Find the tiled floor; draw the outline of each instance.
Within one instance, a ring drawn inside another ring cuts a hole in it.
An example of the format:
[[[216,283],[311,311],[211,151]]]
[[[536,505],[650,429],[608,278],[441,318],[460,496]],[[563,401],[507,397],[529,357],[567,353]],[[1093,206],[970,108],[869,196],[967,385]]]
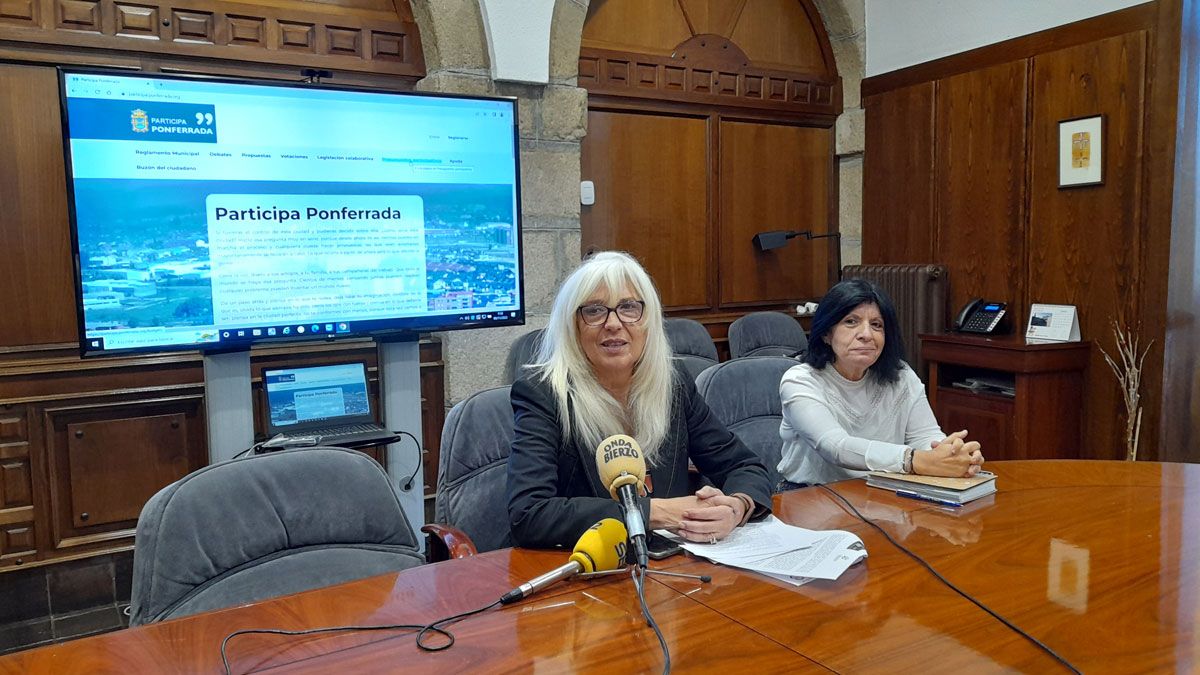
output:
[[[0,574],[0,654],[122,628],[129,623],[125,611],[129,603],[132,569],[132,551],[47,566],[13,570]]]

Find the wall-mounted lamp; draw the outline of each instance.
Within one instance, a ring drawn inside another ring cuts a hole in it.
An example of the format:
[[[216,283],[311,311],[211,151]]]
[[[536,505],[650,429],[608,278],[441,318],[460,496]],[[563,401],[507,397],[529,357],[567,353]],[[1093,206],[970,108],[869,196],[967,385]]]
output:
[[[756,234],[753,238],[753,243],[758,250],[763,252],[784,246],[788,240],[798,237],[803,237],[808,240],[826,238],[834,238],[838,240],[840,249],[840,233],[836,232],[821,234],[814,234],[809,231],[769,231]]]
[[[798,237],[802,237],[808,240],[828,238],[833,238],[837,241],[835,250],[838,280],[841,278],[841,265],[840,232],[835,232],[819,234],[814,234],[810,231],[786,231],[778,230],[758,233],[753,238],[753,243],[758,252],[765,252],[785,246],[788,240]]]

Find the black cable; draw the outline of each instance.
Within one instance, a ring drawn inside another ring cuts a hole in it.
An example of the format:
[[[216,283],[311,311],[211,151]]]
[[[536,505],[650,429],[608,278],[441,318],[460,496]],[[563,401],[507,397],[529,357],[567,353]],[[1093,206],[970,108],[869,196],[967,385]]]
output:
[[[415,476],[419,473],[423,466],[423,455],[424,451],[421,443],[412,433],[405,431],[397,431],[393,430],[392,433],[396,435],[405,436],[412,439],[417,449],[417,460],[416,467],[412,473],[402,485],[402,491],[406,492],[412,489]]]
[[[452,646],[455,641],[454,636],[442,627],[493,608],[501,604],[501,600],[497,600],[486,606],[437,621],[423,627],[417,635],[416,644],[421,650],[432,652],[442,651]],[[427,646],[424,641],[426,635],[431,632],[443,634],[448,641],[442,646]]]
[[[663,635],[649,610],[645,600],[644,591],[644,571],[637,565],[631,565],[631,576],[636,589],[637,595],[642,611],[647,623],[653,630],[658,640],[664,656],[664,664],[663,675],[669,675],[671,667],[671,661],[668,646]]]
[[[1081,675],[1080,671],[1072,664],[1047,645],[1040,641],[956,586],[936,570],[925,560],[898,542],[882,527],[859,512],[850,501],[838,492],[820,483],[819,487],[840,499],[859,519],[877,530],[895,547],[919,563],[943,584],[965,599],[969,601],[1019,635],[1032,643],[1056,660],[1076,675]]]
[[[416,641],[417,647],[424,651],[435,652],[447,649],[455,644],[455,636],[443,627],[465,618],[488,610],[500,604],[498,600],[486,606],[436,621],[429,624],[352,625],[296,630],[272,629],[246,629],[232,632],[223,639],[220,650],[225,675],[232,675],[227,655],[227,645],[235,636],[251,634],[268,634],[294,636],[346,631],[362,631],[401,630],[418,631]],[[431,633],[442,634],[446,639],[445,645],[429,646],[425,644],[425,637]]]

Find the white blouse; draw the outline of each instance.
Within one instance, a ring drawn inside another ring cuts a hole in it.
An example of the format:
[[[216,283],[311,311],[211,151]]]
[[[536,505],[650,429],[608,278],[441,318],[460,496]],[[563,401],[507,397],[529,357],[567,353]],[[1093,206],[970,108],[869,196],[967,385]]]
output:
[[[797,483],[825,483],[864,475],[867,470],[902,472],[904,451],[909,447],[923,451],[945,438],[927,400],[922,382],[906,364],[902,366],[897,383],[881,383],[871,374],[856,382],[844,378],[831,363],[818,371],[806,363],[787,370],[779,388],[784,412],[779,434],[784,441],[779,471],[786,480]]]

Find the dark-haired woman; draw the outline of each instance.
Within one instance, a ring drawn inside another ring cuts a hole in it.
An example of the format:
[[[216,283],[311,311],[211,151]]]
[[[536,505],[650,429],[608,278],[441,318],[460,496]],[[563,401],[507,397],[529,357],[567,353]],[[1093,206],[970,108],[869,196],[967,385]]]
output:
[[[864,279],[839,282],[823,297],[813,318],[808,350],[801,364],[786,372],[779,387],[784,414],[780,432],[784,442],[779,470],[784,479],[781,489],[858,477],[872,470],[958,477],[974,476],[984,461],[978,442],[966,442],[966,430],[945,435],[934,416],[919,378],[902,360],[904,350],[894,307],[884,291]]]

